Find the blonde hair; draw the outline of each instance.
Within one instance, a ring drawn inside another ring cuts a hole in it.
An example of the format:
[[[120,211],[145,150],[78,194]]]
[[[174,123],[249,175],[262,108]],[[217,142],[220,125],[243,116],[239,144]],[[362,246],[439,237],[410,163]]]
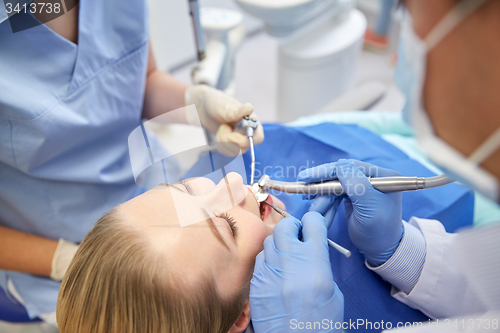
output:
[[[188,286],[173,272],[169,270],[167,259],[151,250],[148,246],[147,238],[140,235],[124,222],[119,210],[115,208],[99,220],[82,242],[63,280],[59,294],[56,314],[60,333],[149,333],[170,332],[174,333],[213,332],[226,333],[236,321],[241,313],[248,298],[249,286],[231,300],[224,300],[217,293],[214,281],[207,275],[198,285]]]

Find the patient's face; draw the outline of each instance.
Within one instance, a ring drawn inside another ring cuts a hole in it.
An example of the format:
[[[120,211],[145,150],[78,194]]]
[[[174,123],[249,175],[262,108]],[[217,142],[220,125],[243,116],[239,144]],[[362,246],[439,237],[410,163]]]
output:
[[[267,205],[260,207],[251,191],[243,183],[239,174],[231,173],[217,185],[207,178],[195,178],[173,185],[161,185],[131,200],[119,208],[128,217],[128,223],[147,236],[153,250],[165,256],[166,262],[187,285],[196,285],[207,273],[213,277],[221,296],[232,296],[241,291],[250,281],[256,256],[263,248],[263,240],[272,233],[272,228],[282,217]],[[284,209],[284,203],[271,195],[268,201]],[[228,198],[228,193],[232,194],[235,205],[219,204]],[[179,207],[190,212],[188,215],[177,214]],[[202,215],[202,219],[187,221],[185,216],[196,217]],[[181,227],[181,222],[197,222]],[[209,218],[209,214],[218,216]]]

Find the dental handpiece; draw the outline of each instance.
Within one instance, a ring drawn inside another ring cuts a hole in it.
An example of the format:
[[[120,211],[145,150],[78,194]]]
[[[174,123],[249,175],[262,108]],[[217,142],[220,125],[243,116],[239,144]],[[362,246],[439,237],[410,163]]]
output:
[[[431,177],[405,177],[401,176],[393,177],[368,178],[373,187],[383,193],[413,191],[437,187],[449,184],[453,181],[443,175]],[[274,190],[287,193],[315,195],[316,194],[325,195],[329,194],[340,195],[344,194],[344,190],[341,183],[337,180],[327,181],[320,183],[290,182],[286,182],[271,180],[268,175],[263,175],[258,183],[261,189]]]
[[[246,135],[249,141],[249,148],[251,156],[251,175],[250,184],[254,184],[255,166],[255,156],[254,143],[253,139],[254,133],[258,126],[258,121],[255,119],[248,117],[250,116],[245,116],[237,125],[236,130],[245,135]]]
[[[345,248],[339,245],[331,240],[327,238],[328,244],[330,247],[336,250],[348,258],[351,256],[351,252]],[[262,201],[271,207],[278,213],[284,217],[291,217],[293,216],[284,210],[266,201]]]

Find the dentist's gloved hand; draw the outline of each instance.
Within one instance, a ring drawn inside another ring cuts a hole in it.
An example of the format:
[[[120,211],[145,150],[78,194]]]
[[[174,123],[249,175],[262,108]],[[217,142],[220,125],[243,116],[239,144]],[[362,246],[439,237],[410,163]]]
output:
[[[372,266],[379,266],[387,261],[396,250],[403,236],[402,213],[402,192],[388,193],[383,193],[373,188],[367,177],[378,177],[401,176],[398,172],[391,170],[377,167],[368,163],[352,160],[339,160],[338,162],[326,164],[302,171],[298,176],[300,181],[311,182],[318,182],[324,180],[339,180],[345,192],[344,196],[319,196],[315,198],[309,211],[317,211],[330,220],[326,224],[331,224],[341,200],[344,199],[349,233],[351,240]]]
[[[333,279],[331,269],[327,239],[327,230],[324,224],[324,218],[316,212],[308,212],[302,219],[303,226],[302,230],[303,240],[299,240],[300,222],[291,216],[282,220],[274,227],[273,235],[266,238],[263,251],[257,256],[250,292],[250,305],[253,325],[256,332],[261,333],[270,332],[279,333],[290,332],[301,322],[322,322],[322,328],[318,330],[308,330],[308,332],[335,332],[335,322],[343,322],[344,302],[343,296]]]
[[[185,106],[195,104],[202,126],[208,129],[211,133],[215,134],[217,142],[230,142],[238,145],[245,152],[249,147],[248,138],[244,135],[235,131],[237,123],[245,116],[251,116],[251,118],[258,119],[253,111],[253,107],[250,103],[243,104],[221,91],[203,84],[188,86],[185,95]],[[262,125],[260,123],[259,126],[255,131],[254,136],[254,144],[258,146],[264,139],[264,133]],[[188,123],[193,124],[198,123],[193,119],[189,119],[190,115],[188,114]]]
[[[55,253],[53,257],[50,276],[53,280],[60,281],[62,280],[79,246],[71,242],[65,240],[61,238],[58,243]]]

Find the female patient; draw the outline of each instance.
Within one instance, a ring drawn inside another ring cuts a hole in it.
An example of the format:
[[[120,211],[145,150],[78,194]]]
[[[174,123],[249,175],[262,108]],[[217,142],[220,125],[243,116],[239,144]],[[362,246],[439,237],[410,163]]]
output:
[[[246,188],[238,174],[232,173],[217,185],[207,178],[196,178],[173,185],[161,185],[113,209],[99,220],[83,241],[66,274],[60,290],[57,308],[57,322],[61,332],[81,333],[86,332],[110,333],[183,332],[243,332],[250,321],[249,290],[256,255],[262,250],[265,237],[272,233],[272,228],[282,217],[265,205],[259,206],[251,191]],[[198,198],[219,198],[228,194],[228,189],[236,196],[240,193],[245,193],[234,207],[224,212],[214,212],[216,216],[209,219],[208,212],[216,203]],[[186,207],[195,214],[200,211],[207,219],[181,228],[176,208],[181,206]],[[284,209],[282,202],[271,196],[268,200]]]

